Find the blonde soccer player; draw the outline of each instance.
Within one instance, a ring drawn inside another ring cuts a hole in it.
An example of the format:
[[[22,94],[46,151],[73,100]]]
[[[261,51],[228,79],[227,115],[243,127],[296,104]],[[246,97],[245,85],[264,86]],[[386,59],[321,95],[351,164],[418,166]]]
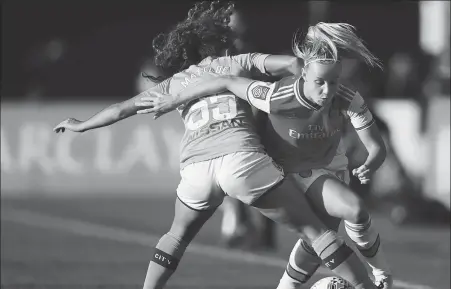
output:
[[[310,27],[304,39],[295,38],[293,49],[296,56],[305,62],[301,75],[284,78],[274,83],[268,83],[235,76],[219,76],[212,74],[210,79],[172,96],[153,95],[142,99],[142,104],[148,106],[146,112],[156,113],[156,118],[188,101],[219,92],[229,91],[261,110],[269,114],[265,132],[263,133],[264,143],[269,155],[288,173],[288,178],[294,181],[297,187],[303,191],[317,212],[326,220],[332,217],[344,220],[347,234],[352,239],[370,267],[378,288],[388,289],[392,287],[393,280],[391,271],[382,252],[380,236],[372,224],[370,214],[359,196],[348,186],[350,177],[347,168],[348,161],[340,144],[343,131],[348,121],[352,124],[369,153],[365,163],[351,172],[363,183],[367,183],[385,159],[386,151],[383,141],[370,111],[359,93],[341,84],[340,79],[343,58],[358,58],[373,67],[382,67],[379,61],[365,46],[362,40],[356,35],[354,26],[343,23],[319,23]],[[308,280],[319,265],[320,260],[307,241],[299,240],[292,252],[289,263],[278,288],[297,288]],[[335,259],[327,259],[325,265],[331,269],[335,269]]]

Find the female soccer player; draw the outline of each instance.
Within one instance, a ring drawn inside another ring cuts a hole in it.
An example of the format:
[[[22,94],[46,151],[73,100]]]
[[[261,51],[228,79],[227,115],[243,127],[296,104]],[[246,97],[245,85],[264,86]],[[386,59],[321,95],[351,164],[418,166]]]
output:
[[[144,288],[162,288],[175,270],[187,246],[221,203],[226,194],[256,208],[266,216],[308,236],[316,253],[326,262],[334,261],[338,266],[332,268],[337,274],[351,282],[358,288],[375,288],[358,258],[346,244],[332,231],[327,229],[311,210],[304,196],[298,193],[291,180],[284,179],[283,172],[265,152],[253,124],[250,105],[227,92],[210,96],[201,100],[192,102],[179,108],[186,129],[181,146],[181,181],[178,188],[174,219],[170,230],[158,242],[147,271]],[[251,76],[250,69],[257,68],[263,73],[277,73],[281,71],[289,71],[296,58],[251,54],[228,57],[219,57],[225,50],[233,47],[234,37],[228,23],[233,6],[214,2],[199,4],[189,12],[188,19],[178,24],[171,32],[155,40],[156,64],[163,64],[166,72],[182,70],[183,71],[162,82],[154,88],[124,102],[112,105],[85,121],[69,119],[56,126],[54,132],[62,132],[66,129],[81,132],[109,125],[136,114],[139,107],[134,105],[137,100],[152,91],[176,94],[214,72],[223,75],[236,75]]]
[[[391,274],[380,247],[380,237],[372,225],[370,214],[357,194],[348,187],[349,180],[346,155],[339,150],[341,137],[347,121],[351,122],[369,153],[366,163],[351,172],[363,183],[369,182],[373,173],[378,169],[385,159],[385,146],[372,116],[360,94],[340,84],[341,62],[343,58],[354,57],[364,61],[370,66],[381,67],[380,62],[365,46],[359,37],[355,34],[353,25],[339,23],[320,23],[310,27],[303,41],[295,38],[293,48],[295,55],[304,61],[304,67],[301,75],[286,78],[274,83],[267,83],[234,76],[218,76],[212,73],[209,79],[172,96],[163,96],[158,94],[142,99],[139,105],[150,106],[145,112],[154,112],[156,118],[182,104],[203,96],[225,91],[229,91],[250,103],[257,108],[269,114],[264,139],[265,146],[269,154],[281,165],[298,187],[304,191],[316,210],[326,218],[330,216],[345,220],[345,227],[348,235],[353,240],[371,268],[378,288],[391,288],[393,282]],[[287,269],[278,288],[295,288],[299,284],[306,281],[316,269],[313,261],[311,268],[300,272],[295,268],[302,268],[303,264],[296,264],[296,254],[301,250],[313,253],[309,245],[300,240],[293,250]]]

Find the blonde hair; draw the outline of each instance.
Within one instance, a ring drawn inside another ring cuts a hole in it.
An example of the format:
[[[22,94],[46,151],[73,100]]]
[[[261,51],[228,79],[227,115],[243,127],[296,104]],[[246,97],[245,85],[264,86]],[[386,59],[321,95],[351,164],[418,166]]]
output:
[[[313,26],[310,26],[303,40],[298,30],[295,34],[292,45],[293,53],[298,57],[303,59],[305,66],[313,62],[330,63],[336,62],[345,57],[360,59],[365,62],[368,66],[383,69],[381,61],[367,49],[363,41],[355,33],[355,27],[346,23],[327,23],[321,22]]]

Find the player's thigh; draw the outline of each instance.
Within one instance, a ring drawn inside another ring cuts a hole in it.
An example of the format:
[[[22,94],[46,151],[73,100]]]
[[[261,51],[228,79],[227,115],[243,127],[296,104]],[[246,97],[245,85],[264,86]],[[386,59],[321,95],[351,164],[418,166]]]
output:
[[[211,160],[195,163],[188,165],[180,172],[181,176],[181,180],[177,190],[177,196],[180,201],[188,207],[194,210],[208,210],[217,208],[223,201],[225,195],[217,181],[216,170],[216,164],[218,159]]]
[[[306,191],[306,194],[309,200],[318,212],[338,218],[356,222],[366,218],[368,213],[361,198],[354,192],[350,189],[348,185],[339,179],[336,175],[325,173],[316,178]]]
[[[175,203],[175,212],[173,222],[170,229],[170,233],[174,236],[183,240],[188,243],[194,238],[205,223],[213,214],[216,210],[216,206],[211,208],[202,210],[196,210],[189,207],[181,201],[178,197]]]
[[[222,162],[218,178],[219,184],[226,194],[233,198],[237,199],[246,204],[251,204],[282,180],[284,177],[282,169],[278,166],[275,163],[267,154],[258,152],[238,152],[224,156]]]
[[[317,237],[326,230],[325,225],[319,220],[311,209],[304,194],[300,193],[290,180],[285,179],[281,168],[267,155],[263,153],[256,153],[243,152],[239,153],[231,154],[224,158],[224,162],[221,167],[220,185],[227,194],[239,200],[256,208],[263,214],[274,221],[285,225],[297,232],[304,234],[313,239]]]
[[[291,179],[300,192],[307,195],[307,200],[311,203],[308,192],[311,186],[317,179],[323,175],[329,175],[333,176],[337,178],[344,183],[348,184],[350,180],[349,172],[345,166],[342,167],[344,168],[334,171],[323,169],[308,170],[298,173],[288,173],[287,178]],[[312,204],[318,216],[324,224],[326,224],[328,228],[337,231],[341,222],[341,218],[328,214],[325,210],[323,206],[317,207],[312,201]]]
[[[324,175],[327,175],[337,179],[347,185],[349,184],[350,180],[350,175],[348,169],[345,167],[336,170],[322,169],[310,169],[296,173],[291,173],[286,175],[293,180],[297,188],[305,193],[309,190],[313,183],[319,178]]]
[[[262,214],[276,222],[286,226],[306,237],[312,241],[317,238],[327,230],[326,226],[318,217],[307,201],[305,194],[299,192],[299,191],[289,178],[285,178],[285,179],[259,198],[251,205],[259,210]]]

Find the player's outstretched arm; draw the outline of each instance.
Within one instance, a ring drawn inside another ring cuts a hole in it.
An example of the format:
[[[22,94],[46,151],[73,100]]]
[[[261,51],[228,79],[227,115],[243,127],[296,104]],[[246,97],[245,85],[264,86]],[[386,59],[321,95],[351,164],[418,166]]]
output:
[[[238,63],[245,69],[252,72],[257,72],[275,77],[279,77],[280,78],[288,76],[301,74],[303,66],[303,60],[294,56],[286,55],[273,55],[258,53],[249,53],[245,54],[241,54],[230,57]],[[254,75],[252,78],[256,77],[259,78],[259,75]]]
[[[146,109],[139,110],[138,113],[155,113],[155,119],[162,115],[174,110],[181,105],[202,97],[216,94],[225,91],[230,91],[238,97],[247,101],[246,93],[248,88],[254,81],[250,79],[241,77],[226,75],[228,76],[218,76],[215,74],[210,78],[201,80],[195,84],[188,87],[175,95],[171,95],[155,92],[150,92],[151,96],[141,97],[139,101],[135,103],[137,107],[149,107]]]
[[[264,64],[265,69],[270,76],[283,77],[291,75],[296,75],[301,74],[303,66],[303,60],[294,56],[284,55],[270,55],[265,59]]]
[[[222,76],[217,76],[207,80],[203,80],[192,86],[178,93],[177,97],[181,103],[185,103],[198,98],[219,93],[225,91],[229,91],[238,97],[244,100],[247,100],[247,90],[250,84],[256,80],[249,79],[247,78],[229,75],[224,75]]]
[[[73,118],[69,118],[58,124],[53,130],[55,133],[63,132],[67,129],[76,132],[82,132],[102,127],[108,126],[115,123],[119,121],[127,118],[136,114],[140,107],[135,106],[135,102],[141,98],[149,95],[150,91],[157,91],[159,90],[157,86],[145,91],[134,97],[119,103],[113,104],[92,116],[92,117],[85,121],[78,120]]]

